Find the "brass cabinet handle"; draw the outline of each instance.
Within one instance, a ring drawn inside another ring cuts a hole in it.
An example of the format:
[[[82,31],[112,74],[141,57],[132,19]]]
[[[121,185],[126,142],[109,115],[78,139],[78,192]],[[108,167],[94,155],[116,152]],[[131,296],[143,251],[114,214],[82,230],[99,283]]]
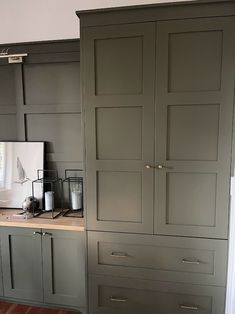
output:
[[[166,169],[172,169],[172,167],[166,166],[162,164],[158,164],[155,166],[150,165],[152,164],[146,164],[145,167],[147,169],[159,169],[157,170]]]
[[[42,233],[37,231],[34,231],[33,234],[34,235],[38,234],[41,235],[42,235]]]
[[[152,169],[150,168],[154,169],[155,167],[149,164],[146,164],[145,167],[147,169]]]
[[[199,310],[199,306],[192,306],[184,305],[180,305],[181,310],[182,309],[189,310]]]
[[[52,236],[52,233],[44,232],[41,234],[44,236],[48,236],[46,235],[51,236]]]
[[[172,169],[172,167],[170,166],[166,166],[162,164],[158,164],[155,168],[160,169],[158,170],[165,169]]]
[[[187,264],[193,264],[198,265],[202,263],[198,260],[194,261],[185,259],[182,259],[182,263]]]
[[[129,255],[127,253],[119,252],[113,252],[109,255],[112,257],[119,258],[127,258]]]
[[[167,168],[167,167],[161,164],[159,164],[155,167],[158,169],[160,169]]]
[[[128,300],[128,299],[123,297],[119,297],[111,296],[110,299],[110,301],[115,302],[127,302]]]

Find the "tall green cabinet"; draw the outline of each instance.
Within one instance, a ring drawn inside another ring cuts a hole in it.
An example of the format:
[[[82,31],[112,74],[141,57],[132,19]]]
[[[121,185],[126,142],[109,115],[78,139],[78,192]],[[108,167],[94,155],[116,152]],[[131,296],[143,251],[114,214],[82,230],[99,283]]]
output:
[[[235,3],[231,1],[205,1],[187,4],[141,6],[103,10],[78,12],[81,25],[82,79],[86,159],[86,203],[88,238],[89,314],[107,314],[175,313],[224,314],[225,308],[226,275],[229,217],[230,184],[232,156],[232,139],[235,66]]]

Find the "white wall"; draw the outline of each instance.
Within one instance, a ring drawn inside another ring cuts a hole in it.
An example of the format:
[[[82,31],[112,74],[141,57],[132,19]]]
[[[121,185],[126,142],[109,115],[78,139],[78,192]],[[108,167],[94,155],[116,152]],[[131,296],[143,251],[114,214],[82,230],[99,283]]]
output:
[[[75,10],[84,9],[120,6],[168,2],[177,2],[183,0],[0,0],[0,44],[8,43],[49,40],[53,40],[75,38],[79,37],[78,19],[75,14]],[[187,1],[194,1],[192,0],[184,0]]]

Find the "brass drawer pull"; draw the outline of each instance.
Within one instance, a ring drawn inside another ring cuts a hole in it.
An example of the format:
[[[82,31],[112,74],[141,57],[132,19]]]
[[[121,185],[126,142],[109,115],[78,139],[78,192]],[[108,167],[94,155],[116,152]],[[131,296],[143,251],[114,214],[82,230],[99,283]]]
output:
[[[199,310],[199,306],[194,306],[180,305],[181,310],[182,309],[189,310]]]
[[[110,299],[110,301],[115,302],[126,302],[129,300],[127,298],[119,297],[111,296]]]
[[[202,263],[198,260],[196,261],[186,260],[188,259],[186,259],[182,259],[182,263],[187,264],[193,264],[198,265]]]
[[[109,255],[112,257],[119,258],[127,258],[129,255],[127,253],[119,252],[113,252]]]

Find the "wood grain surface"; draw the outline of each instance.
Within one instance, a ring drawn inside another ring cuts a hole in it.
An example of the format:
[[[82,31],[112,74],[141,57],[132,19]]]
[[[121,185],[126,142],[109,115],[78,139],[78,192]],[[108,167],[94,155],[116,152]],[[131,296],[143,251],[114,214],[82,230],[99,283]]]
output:
[[[17,212],[18,213],[22,211],[19,209],[18,210],[12,209],[0,209],[0,226],[4,226],[9,227],[7,226],[17,227],[40,228],[55,229],[60,230],[83,231],[85,230],[84,223],[84,218],[65,217],[61,216],[58,217],[54,219],[34,218],[28,219],[24,219],[16,216]]]

